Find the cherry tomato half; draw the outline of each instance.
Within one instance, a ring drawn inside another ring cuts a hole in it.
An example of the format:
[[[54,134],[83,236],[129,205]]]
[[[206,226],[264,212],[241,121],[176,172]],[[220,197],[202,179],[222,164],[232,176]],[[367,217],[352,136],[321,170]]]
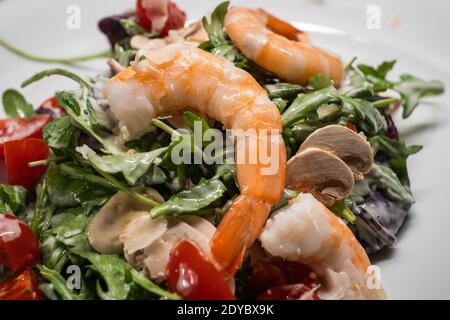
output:
[[[24,222],[12,215],[8,214],[0,214],[0,262],[13,272],[21,271],[33,265],[40,260],[41,255],[39,246],[39,242],[29,226]]]
[[[5,119],[0,119],[0,158],[4,159],[4,146],[5,142],[23,139],[26,138],[42,138],[42,130],[45,125],[50,122],[52,116],[46,115],[37,115],[32,119],[30,120],[17,117]]]
[[[8,183],[12,185],[20,185],[24,187],[29,191],[45,171],[46,166],[29,167],[28,164],[31,162],[47,159],[49,155],[49,149],[44,140],[33,138],[5,142],[4,146],[5,160],[8,178]]]
[[[167,13],[167,19],[165,24],[161,31],[160,36],[163,37],[167,36],[170,30],[175,29],[183,28],[186,21],[186,13],[179,8],[176,4],[170,1],[167,4],[168,8],[161,7],[159,3],[152,0],[137,0],[136,5],[136,14],[141,25],[147,30],[152,31],[152,21],[165,16]]]
[[[0,300],[44,300],[45,298],[39,289],[39,282],[35,273],[32,269],[28,269],[20,274],[13,277],[0,284]]]
[[[167,280],[170,291],[175,292],[180,295],[185,299],[190,300],[233,300],[235,299],[225,279],[214,266],[203,254],[196,246],[187,241],[182,241],[172,250],[169,262],[167,268]]]

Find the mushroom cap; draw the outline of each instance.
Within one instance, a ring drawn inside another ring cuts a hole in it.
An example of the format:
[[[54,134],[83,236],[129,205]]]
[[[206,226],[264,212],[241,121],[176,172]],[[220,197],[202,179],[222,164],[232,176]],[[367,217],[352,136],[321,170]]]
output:
[[[335,155],[347,164],[354,173],[356,178],[362,178],[362,174],[369,172],[373,164],[373,152],[368,142],[362,135],[358,134],[346,127],[338,125],[329,125],[313,132],[303,143],[299,149],[298,153],[310,148],[318,148],[329,152]]]
[[[122,191],[119,191],[105,204],[93,218],[88,227],[88,237],[90,245],[98,252],[108,254],[120,254],[123,250],[123,245],[119,238],[130,222],[145,215],[149,215],[149,207],[138,202]],[[158,192],[150,188],[139,187],[134,189],[141,193],[145,193],[150,197],[158,201],[163,202],[164,200]]]
[[[310,193],[327,206],[333,205],[336,200],[340,200],[349,196],[353,190],[354,184],[353,174],[349,167],[341,159],[329,152],[318,148],[309,148],[302,151],[290,159],[287,164],[287,177],[286,183],[287,187],[301,192]]]

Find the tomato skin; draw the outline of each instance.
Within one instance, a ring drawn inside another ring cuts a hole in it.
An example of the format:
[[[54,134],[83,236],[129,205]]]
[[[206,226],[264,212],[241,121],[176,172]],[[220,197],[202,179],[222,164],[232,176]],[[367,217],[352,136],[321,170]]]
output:
[[[170,30],[175,29],[183,28],[186,21],[186,13],[179,8],[174,2],[169,1],[167,9],[167,20],[160,34],[161,38],[167,36]],[[152,31],[152,19],[153,19],[162,15],[165,15],[164,8],[160,8],[160,11],[158,8],[146,9],[144,3],[147,0],[137,0],[136,5],[136,14],[141,25],[148,31]]]
[[[34,271],[31,268],[15,276],[14,276],[0,284],[0,300],[45,300],[45,297],[39,289],[39,282],[37,277]]]
[[[27,138],[21,140],[9,141],[4,144],[5,161],[8,178],[8,183],[12,185],[20,185],[24,187],[30,192],[32,188],[46,170],[46,166],[28,167],[28,163],[30,162],[47,159],[49,155],[49,148],[43,139]]]
[[[33,265],[40,260],[41,254],[38,240],[28,225],[13,215],[7,214],[0,214],[0,262],[13,272],[21,271]]]
[[[225,279],[214,266],[203,254],[196,246],[187,241],[182,241],[172,250],[167,268],[167,279],[169,290],[178,294],[188,300],[234,300],[235,298],[228,286]]]
[[[32,119],[30,120],[17,117],[5,119],[0,119],[0,158],[4,160],[4,144],[9,141],[19,140],[26,138],[42,138],[42,130],[45,125],[51,121],[51,116],[47,115],[37,115]]]
[[[353,123],[349,122],[350,123],[347,123],[346,127],[351,130],[357,133],[357,129],[356,127]]]

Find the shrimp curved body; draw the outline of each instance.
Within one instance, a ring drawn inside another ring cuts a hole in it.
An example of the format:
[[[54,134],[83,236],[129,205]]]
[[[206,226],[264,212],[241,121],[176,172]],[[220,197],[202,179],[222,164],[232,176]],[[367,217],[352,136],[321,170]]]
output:
[[[117,118],[121,132],[128,139],[137,138],[149,130],[151,120],[156,117],[175,113],[187,108],[195,110],[223,123],[225,128],[236,130],[252,130],[255,134],[236,138],[235,147],[236,157],[260,151],[269,144],[268,159],[251,162],[236,163],[237,178],[242,194],[236,199],[220,224],[211,242],[211,252],[216,264],[226,276],[231,276],[240,265],[245,251],[258,236],[270,212],[271,205],[277,203],[282,194],[285,183],[286,167],[286,153],[284,143],[281,137],[281,118],[279,112],[264,90],[251,75],[222,58],[213,55],[195,47],[184,44],[173,44],[160,49],[147,52],[144,59],[125,69],[107,82],[104,93],[109,102],[112,113]],[[263,173],[268,167],[275,168]],[[242,143],[250,139],[252,143]],[[249,145],[257,146],[252,150]]]
[[[318,292],[321,299],[385,299],[385,294],[377,277],[369,271],[370,261],[364,250],[349,228],[336,216],[310,194],[300,194],[297,198],[293,199],[289,205],[277,211],[267,222],[260,236],[262,247],[272,255],[299,262],[309,265],[323,280],[323,284]]]
[[[304,37],[295,33],[295,28],[260,9],[252,9],[236,7],[229,10],[224,22],[225,28],[233,43],[247,57],[262,67],[272,72],[283,80],[294,83],[305,84],[310,77],[319,74],[327,75],[338,86],[343,78],[343,66],[341,60],[334,55],[303,41]]]

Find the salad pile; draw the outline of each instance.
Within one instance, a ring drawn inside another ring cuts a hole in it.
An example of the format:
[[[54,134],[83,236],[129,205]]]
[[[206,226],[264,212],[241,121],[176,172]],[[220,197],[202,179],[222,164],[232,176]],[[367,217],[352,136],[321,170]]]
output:
[[[152,120],[154,130],[135,140],[122,141],[107,115],[108,103],[101,94],[106,78],[99,76],[88,79],[64,69],[54,68],[40,72],[23,81],[22,88],[32,85],[48,76],[64,76],[80,84],[75,92],[61,89],[36,109],[14,88],[3,92],[3,106],[7,118],[0,120],[0,157],[4,163],[7,179],[0,188],[0,299],[181,299],[215,298],[220,299],[284,299],[297,297],[291,287],[273,291],[268,290],[288,284],[301,283],[313,288],[315,279],[309,278],[310,270],[305,265],[268,257],[253,265],[249,255],[236,275],[234,295],[225,280],[210,262],[190,242],[182,241],[171,252],[166,281],[155,283],[131,266],[123,255],[98,253],[91,246],[88,230],[91,221],[117,194],[124,194],[148,211],[152,218],[167,217],[201,216],[217,226],[239,191],[234,163],[211,164],[203,158],[203,151],[209,144],[205,141],[197,142],[193,135],[195,123],[200,121],[203,131],[217,129],[226,137],[221,124],[190,111],[184,112],[180,121],[187,131],[180,133],[174,122],[166,118]],[[420,151],[422,146],[408,146],[399,136],[392,114],[401,111],[404,118],[409,118],[424,97],[443,94],[443,84],[437,80],[428,81],[407,73],[393,80],[388,75],[395,65],[395,60],[386,61],[377,66],[370,66],[353,59],[345,66],[345,78],[338,89],[326,75],[314,75],[304,86],[283,82],[274,75],[253,63],[234,46],[223,26],[229,3],[225,1],[201,22],[209,40],[200,44],[199,48],[229,60],[252,75],[268,93],[281,114],[284,140],[289,158],[293,156],[308,136],[316,130],[332,124],[341,125],[364,134],[370,143],[375,157],[375,164],[362,181],[357,181],[351,196],[334,204],[330,209],[348,225],[369,254],[396,243],[396,235],[415,200],[411,192],[407,164],[408,157]],[[134,12],[102,19],[98,26],[111,42],[110,63],[112,74],[134,62],[138,49],[132,46],[137,36],[152,39],[166,38],[172,30],[184,27],[187,15],[174,3],[169,1],[162,22],[159,13],[144,7],[142,1],[138,0]],[[201,164],[175,164],[169,153],[180,144],[188,144],[189,153],[204,160]],[[198,274],[199,280],[188,294],[176,286],[181,266]],[[279,210],[299,193],[286,188],[282,199],[271,211]]]

